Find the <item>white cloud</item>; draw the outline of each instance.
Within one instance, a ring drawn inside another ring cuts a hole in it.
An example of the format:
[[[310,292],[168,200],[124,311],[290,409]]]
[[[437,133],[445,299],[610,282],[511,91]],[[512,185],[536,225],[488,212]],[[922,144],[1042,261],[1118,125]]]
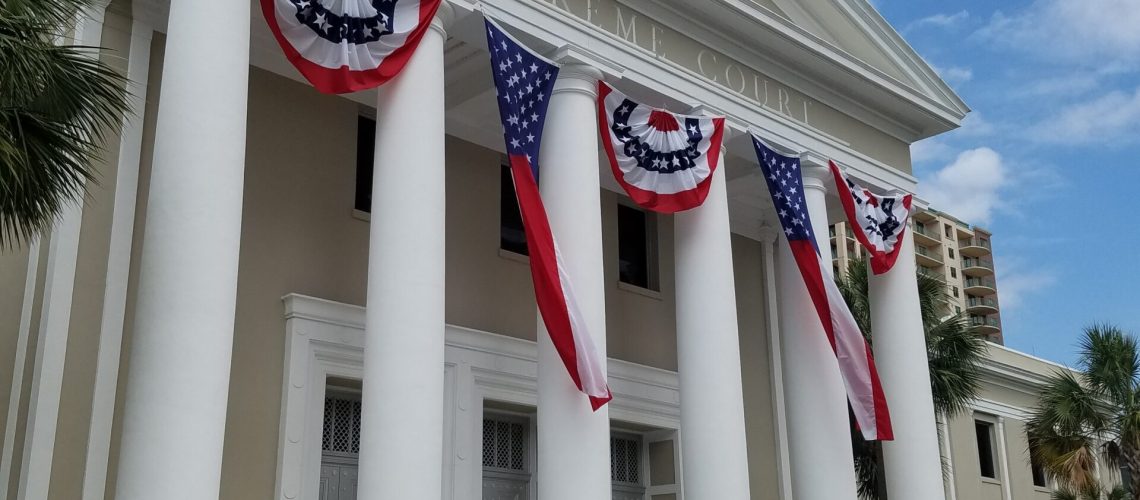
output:
[[[1097,88],[1100,84],[1098,76],[1088,73],[1080,73],[1076,74],[1068,74],[1054,77],[1039,79],[1019,89],[1014,89],[1014,97],[1031,97],[1035,98],[1059,96],[1073,97],[1083,95]]]
[[[951,214],[963,220],[975,223],[987,224],[999,202],[999,191],[1008,180],[1001,156],[995,151],[986,146],[961,152],[954,161],[919,182],[919,192],[934,208]]]
[[[1030,52],[1053,61],[1059,60],[1089,66],[1124,63],[1130,65],[1140,62],[1140,3],[1135,0],[1036,0],[1026,10],[1010,15],[997,12],[987,25],[975,34],[981,38],[1017,50]]]
[[[969,17],[968,11],[963,10],[953,14],[949,14],[941,13],[922,18],[912,22],[905,27],[904,31],[908,31],[926,26],[931,26],[943,28],[950,28],[965,20]]]
[[[954,85],[960,85],[973,79],[973,72],[971,68],[967,67],[952,66],[948,67],[942,67],[931,64],[931,66],[939,76],[949,84]]]
[[[1057,279],[1052,271],[1028,264],[1022,259],[1015,257],[1008,257],[998,254],[995,258],[995,266],[998,274],[997,278],[998,294],[1002,310],[1007,311],[1015,310],[1024,304],[1031,295],[1040,293],[1055,283]]]
[[[935,161],[943,161],[949,158],[953,153],[953,149],[938,137],[932,137],[911,144],[911,156],[912,164],[917,164]]]
[[[1029,138],[1034,141],[1067,144],[1084,144],[1117,145],[1138,141],[1136,130],[1140,129],[1140,87],[1130,93],[1117,90],[1088,101],[1067,106],[1055,114],[1047,117],[1038,124],[1028,129]]]

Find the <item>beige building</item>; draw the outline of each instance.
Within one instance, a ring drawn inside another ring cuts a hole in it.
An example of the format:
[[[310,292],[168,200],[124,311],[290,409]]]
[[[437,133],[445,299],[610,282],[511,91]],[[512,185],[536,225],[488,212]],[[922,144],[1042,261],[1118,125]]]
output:
[[[911,227],[914,234],[915,257],[919,273],[942,280],[947,283],[947,300],[944,306],[945,314],[964,314],[975,331],[989,341],[999,344],[1004,344],[991,240],[993,235],[983,227],[973,226],[950,215],[933,209],[918,210],[912,217]],[[833,271],[838,275],[845,270],[850,259],[864,259],[868,253],[859,245],[846,222],[840,222],[829,227],[833,260]]]
[[[703,223],[637,210],[612,179],[607,165],[583,161],[569,193],[589,201],[561,211],[549,200],[555,232],[588,220],[588,229],[562,238],[565,250],[586,240],[586,279],[576,282],[605,356],[614,400],[594,414],[574,389],[538,325],[527,256],[522,256],[510,182],[506,180],[479,8],[501,12],[503,23],[541,53],[574,56],[546,130],[561,129],[570,155],[598,156],[590,75],[604,74],[633,96],[681,110],[701,102],[728,115],[735,131],[754,130],[785,151],[803,151],[816,234],[838,220],[838,200],[827,191],[826,159],[839,161],[870,188],[915,190],[908,145],[958,126],[969,109],[865,0],[682,1],[678,0],[453,0],[418,52],[417,80],[380,107],[376,91],[339,96],[315,93],[281,55],[254,2],[227,0],[115,0],[80,23],[76,39],[115,50],[103,57],[133,81],[134,115],[110,139],[85,205],[68,210],[59,226],[26,247],[0,253],[0,495],[17,500],[271,499],[275,500],[436,499],[856,500],[846,403],[835,361],[780,233],[746,133],[729,140]],[[985,395],[938,440],[935,415],[919,375],[926,362],[920,340],[908,352],[878,355],[888,402],[899,411],[895,426],[918,437],[887,444],[890,487],[938,493],[892,497],[962,500],[1046,500],[1050,495],[1027,461],[1021,424],[1043,379],[1055,365],[991,345]],[[988,243],[961,245],[981,233],[954,225],[951,236],[914,242],[953,251],[939,262],[988,256]],[[944,487],[938,453],[952,455],[953,479]],[[716,258],[695,259],[692,241],[711,242]],[[394,123],[389,113],[410,101],[420,106]],[[410,128],[417,140],[397,141]]]

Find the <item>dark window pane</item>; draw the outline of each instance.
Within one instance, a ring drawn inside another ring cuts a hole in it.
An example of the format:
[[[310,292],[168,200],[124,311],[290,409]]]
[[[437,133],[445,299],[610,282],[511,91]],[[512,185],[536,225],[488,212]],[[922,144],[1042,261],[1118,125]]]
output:
[[[992,435],[992,424],[975,420],[975,427],[979,458],[980,472],[983,477],[990,478],[996,478],[994,465]]]
[[[640,210],[619,204],[618,209],[619,253],[619,277],[620,281],[643,288],[649,288],[649,280],[646,214]]]
[[[1047,486],[1045,470],[1037,459],[1031,457],[1031,462],[1032,478],[1034,486],[1043,487]]]
[[[376,122],[371,118],[360,116],[358,120],[358,129],[356,163],[356,185],[354,207],[355,209],[370,213],[371,207],[371,197],[373,173],[374,149]]]
[[[502,164],[500,180],[500,249],[523,255],[528,255],[525,233],[520,211],[509,166]]]

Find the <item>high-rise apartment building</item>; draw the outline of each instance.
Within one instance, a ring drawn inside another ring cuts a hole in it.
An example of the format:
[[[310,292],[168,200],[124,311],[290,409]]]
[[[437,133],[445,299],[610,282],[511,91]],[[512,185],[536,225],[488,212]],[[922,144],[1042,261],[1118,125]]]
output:
[[[947,299],[944,305],[946,315],[964,313],[976,333],[997,344],[1003,344],[998,295],[991,243],[991,232],[978,226],[972,226],[948,214],[929,209],[915,213],[912,218],[917,268],[919,273],[947,282]],[[835,275],[845,271],[850,260],[866,258],[867,252],[857,242],[846,222],[831,226],[830,237]]]

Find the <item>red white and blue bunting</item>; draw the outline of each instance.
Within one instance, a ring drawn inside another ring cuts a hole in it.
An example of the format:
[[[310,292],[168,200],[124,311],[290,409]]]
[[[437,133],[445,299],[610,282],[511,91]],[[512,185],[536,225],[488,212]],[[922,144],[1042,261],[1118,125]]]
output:
[[[839,196],[850,225],[855,229],[854,234],[856,238],[869,252],[872,271],[877,275],[885,273],[891,269],[898,258],[912,204],[912,196],[908,194],[903,196],[878,196],[863,188],[841,173],[835,162],[829,162],[829,167],[833,175]]]
[[[393,78],[407,63],[428,28],[442,0],[339,0],[331,2],[316,0],[261,0],[262,10],[268,25],[289,60],[316,89],[325,93],[347,93],[376,87]]]
[[[599,82],[598,110],[601,139],[616,179],[632,199],[643,208],[663,213],[672,213],[690,209],[701,205],[707,196],[713,175],[719,163],[724,126],[724,117],[686,116],[650,107],[632,100],[603,82]]]

